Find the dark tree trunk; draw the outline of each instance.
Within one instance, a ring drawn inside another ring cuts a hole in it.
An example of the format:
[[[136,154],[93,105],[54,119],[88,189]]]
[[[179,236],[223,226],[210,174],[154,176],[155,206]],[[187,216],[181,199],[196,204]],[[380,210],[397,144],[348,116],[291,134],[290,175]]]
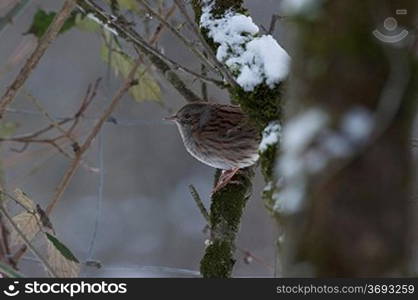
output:
[[[378,40],[372,33],[385,18],[395,14],[397,8],[407,9],[408,14],[396,16],[398,22],[407,28],[414,28],[417,17],[417,4],[416,0],[404,1],[325,1],[314,18],[301,14],[296,17],[292,78],[289,90],[290,123],[311,109],[323,112],[329,120],[311,139],[299,157],[302,161],[310,151],[319,151],[330,132],[338,133],[351,146],[351,153],[340,156],[327,155],[325,167],[316,172],[301,171],[305,182],[303,202],[300,209],[285,216],[284,256],[280,259],[284,265],[284,275],[345,276],[349,277],[404,275],[410,262],[412,223],[410,186],[413,172],[410,137],[418,100],[418,65],[412,32],[399,43],[386,43]],[[369,112],[372,122],[370,134],[362,141],[354,141],[340,132],[342,124],[350,112]],[[298,183],[286,179],[282,190]],[[286,144],[286,134],[282,144]],[[278,201],[287,201],[279,197]]]

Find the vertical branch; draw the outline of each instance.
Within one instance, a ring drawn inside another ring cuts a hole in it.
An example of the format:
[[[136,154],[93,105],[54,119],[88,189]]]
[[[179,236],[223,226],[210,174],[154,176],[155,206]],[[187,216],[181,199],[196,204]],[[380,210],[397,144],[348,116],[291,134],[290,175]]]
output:
[[[211,239],[205,251],[205,255],[201,261],[201,274],[205,277],[230,277],[234,266],[235,241],[242,215],[251,192],[252,182],[254,174],[254,168],[247,168],[240,171],[225,188],[220,190],[212,195],[210,213]],[[281,122],[281,93],[282,85],[278,84],[273,87],[263,83],[258,85],[252,91],[246,90],[236,83],[237,70],[234,70],[234,76],[230,69],[216,58],[218,44],[209,37],[207,28],[201,28],[199,23],[204,5],[211,5],[211,13],[214,18],[222,18],[227,11],[242,14],[248,13],[242,5],[244,1],[218,0],[209,1],[195,0],[192,3],[195,15],[195,24],[189,24],[197,32],[205,49],[211,47],[207,52],[209,57],[215,60],[220,69],[232,83],[229,89],[231,100],[234,104],[239,104],[259,128],[260,132],[272,121]],[[262,170],[267,182],[273,181],[273,170],[275,159],[275,154],[278,146],[276,142],[260,155]],[[175,0],[183,14],[189,23],[192,23],[181,0]]]
[[[289,88],[289,101],[299,113],[292,115],[283,131],[283,154],[280,160],[279,167],[285,183],[277,198],[276,209],[284,214],[286,237],[284,241],[285,276],[364,277],[403,276],[410,262],[412,222],[410,194],[409,190],[413,172],[413,165],[410,150],[410,135],[418,103],[418,61],[408,47],[415,37],[411,36],[396,44],[375,38],[372,33],[379,25],[374,16],[378,15],[384,20],[388,12],[376,6],[376,1],[368,1],[354,3],[331,1],[319,8],[321,17],[309,19],[301,13],[296,19],[295,56],[292,81]],[[402,8],[408,9],[408,15],[398,19],[404,28],[412,28],[417,17],[417,1],[404,1]],[[302,132],[305,136],[297,145],[291,140]],[[314,73],[308,69],[313,63],[318,67]],[[392,3],[390,13],[398,7]],[[339,35],[327,34],[331,30]],[[285,166],[293,166],[293,172]]]
[[[226,187],[213,194],[211,198],[210,215],[210,240],[205,250],[205,253],[201,261],[200,271],[203,276],[209,278],[222,278],[231,277],[233,268],[235,263],[234,254],[236,249],[235,242],[236,236],[238,232],[241,220],[247,201],[251,194],[252,181],[254,174],[254,170],[250,168],[240,170],[234,177],[233,183],[228,184]]]

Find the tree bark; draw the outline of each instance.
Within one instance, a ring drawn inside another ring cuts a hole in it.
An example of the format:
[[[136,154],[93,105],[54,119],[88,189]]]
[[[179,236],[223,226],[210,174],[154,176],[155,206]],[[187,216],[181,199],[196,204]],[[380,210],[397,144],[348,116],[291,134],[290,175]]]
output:
[[[201,262],[200,270],[203,277],[231,277],[234,264],[235,239],[247,201],[250,195],[254,173],[253,168],[241,170],[231,181],[232,183],[211,196],[210,220],[211,238],[208,244]],[[270,121],[281,121],[282,111],[281,106],[283,84],[279,84],[272,88],[264,84],[259,84],[252,92],[246,92],[239,86],[230,86],[229,91],[231,102],[240,106],[244,112],[248,114],[258,127],[261,133]],[[277,143],[269,146],[260,156],[261,169],[267,183],[273,181],[274,175],[273,170],[276,158]],[[231,11],[244,14],[249,14],[243,6],[243,0],[214,0],[212,14],[216,17],[222,17],[227,11]],[[205,5],[205,1],[199,0],[192,0],[195,16],[195,22],[199,25],[203,5]],[[204,29],[200,29],[202,34],[214,52],[216,52],[217,46]],[[264,193],[264,199],[267,206],[271,206],[272,193]]]
[[[415,37],[411,34],[398,43],[384,43],[371,34],[385,18],[395,14],[397,8],[407,9],[409,14],[395,17],[404,28],[413,28],[417,15],[417,1],[386,1],[385,11],[380,1],[366,0],[362,1],[323,1],[314,17],[301,13],[296,16],[293,62],[293,67],[288,96],[290,116],[289,124],[313,109],[322,112],[328,120],[308,142],[297,158],[305,162],[308,154],[317,153],[324,149],[324,142],[332,132],[343,138],[342,142],[348,144],[352,151],[342,156],[325,154],[325,166],[315,173],[304,170],[298,175],[304,180],[303,199],[299,209],[285,215],[283,252],[284,276],[341,276],[348,277],[405,275],[409,263],[412,241],[410,187],[413,171],[410,140],[412,124],[417,111],[418,75],[418,63],[414,47]],[[369,112],[372,122],[371,132],[364,141],[355,143],[350,136],[343,135],[341,128],[351,112]],[[295,182],[285,176],[283,190],[296,187],[300,182]],[[286,164],[286,149],[278,164]],[[286,143],[286,130],[290,128],[285,126],[283,148]],[[279,192],[278,203],[285,201]]]

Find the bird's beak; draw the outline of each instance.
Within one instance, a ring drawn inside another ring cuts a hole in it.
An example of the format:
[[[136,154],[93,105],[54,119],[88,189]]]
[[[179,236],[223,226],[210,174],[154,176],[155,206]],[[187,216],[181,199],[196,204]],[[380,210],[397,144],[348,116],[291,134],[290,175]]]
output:
[[[162,119],[164,120],[169,121],[176,121],[177,120],[177,116],[175,115],[171,115],[173,116],[169,116]]]

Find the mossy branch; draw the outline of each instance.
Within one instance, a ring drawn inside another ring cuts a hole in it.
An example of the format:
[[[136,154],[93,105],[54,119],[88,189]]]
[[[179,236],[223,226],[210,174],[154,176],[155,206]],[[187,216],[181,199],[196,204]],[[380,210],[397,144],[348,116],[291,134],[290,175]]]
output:
[[[203,276],[209,278],[226,278],[231,276],[234,264],[235,241],[244,209],[247,201],[250,196],[252,184],[251,181],[254,175],[253,168],[247,168],[239,171],[232,179],[230,184],[212,195],[210,211],[210,224],[211,236],[203,257],[201,261],[200,270]]]
[[[205,254],[201,262],[201,274],[205,277],[230,277],[234,264],[235,239],[246,203],[251,193],[252,181],[254,173],[253,167],[239,172],[225,188],[212,195],[210,211],[211,229],[211,239],[206,249]],[[235,104],[239,104],[244,112],[248,114],[260,130],[260,134],[270,121],[276,121],[281,123],[282,109],[281,97],[284,84],[279,84],[273,89],[263,83],[250,92],[244,91],[239,85],[231,86],[229,90],[231,101]],[[215,16],[221,16],[229,10],[247,15],[248,11],[243,6],[243,0],[214,0],[212,12]],[[277,145],[271,145],[267,150],[260,154],[262,172],[267,183],[273,181],[273,168],[276,155]],[[193,0],[192,3],[195,15],[195,22],[199,24],[203,6],[205,2],[201,0]],[[209,37],[206,29],[201,28],[201,34],[215,53],[218,45]],[[271,203],[271,194],[264,193],[265,203]]]

